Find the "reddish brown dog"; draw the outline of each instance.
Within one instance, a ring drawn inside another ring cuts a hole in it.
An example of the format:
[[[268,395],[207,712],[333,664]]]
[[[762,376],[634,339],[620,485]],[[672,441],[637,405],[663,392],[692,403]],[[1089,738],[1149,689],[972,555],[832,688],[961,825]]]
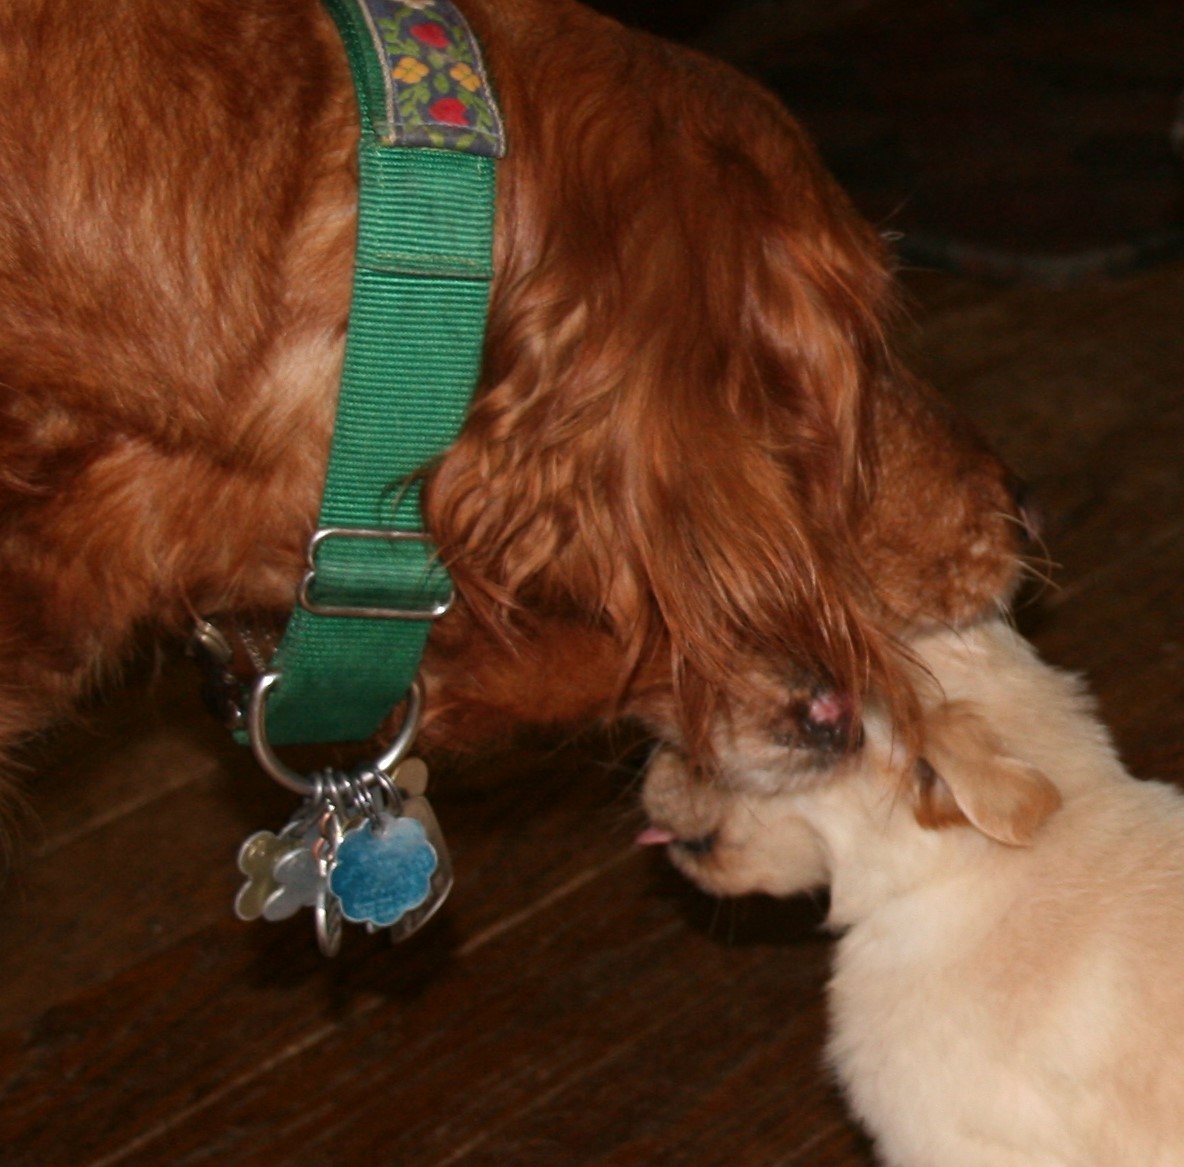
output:
[[[580,722],[634,713],[692,747],[720,711],[742,701],[777,734],[802,724],[801,693],[817,683],[854,700],[871,686],[898,691],[892,637],[903,626],[962,620],[1006,599],[1017,575],[1017,511],[1003,466],[895,360],[886,336],[893,295],[881,242],[827,177],[799,127],[767,93],[724,66],[620,26],[568,0],[464,0],[502,105],[511,149],[499,172],[496,265],[483,374],[464,432],[429,475],[427,520],[458,587],[458,604],[433,632],[425,664],[428,741],[462,746],[510,723]],[[347,323],[354,242],[356,109],[336,30],[314,0],[6,0],[0,15],[0,719],[9,742],[58,716],[112,669],[140,633],[179,634],[198,612],[289,612],[321,489]],[[751,691],[754,668],[773,682],[763,696]]]

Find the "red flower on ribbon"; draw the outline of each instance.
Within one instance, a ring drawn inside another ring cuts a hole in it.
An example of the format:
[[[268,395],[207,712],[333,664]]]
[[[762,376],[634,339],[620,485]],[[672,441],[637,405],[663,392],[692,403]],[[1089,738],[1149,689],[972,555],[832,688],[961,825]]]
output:
[[[455,126],[468,126],[469,122],[466,108],[457,98],[446,97],[438,100],[430,106],[427,112],[434,121]]]
[[[438,49],[448,48],[450,43],[446,29],[440,24],[433,22],[427,22],[410,26],[409,33],[422,43],[430,47]]]

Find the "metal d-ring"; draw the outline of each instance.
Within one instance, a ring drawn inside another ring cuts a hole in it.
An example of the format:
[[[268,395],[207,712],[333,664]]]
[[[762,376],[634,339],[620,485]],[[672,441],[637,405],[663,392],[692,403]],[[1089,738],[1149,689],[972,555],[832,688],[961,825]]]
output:
[[[321,780],[301,774],[284,764],[275,753],[266,733],[265,716],[267,695],[282,675],[278,670],[261,673],[252,688],[247,711],[246,725],[252,750],[259,765],[279,784],[305,798],[316,797],[324,785]],[[407,692],[407,709],[402,727],[391,745],[377,758],[370,762],[360,780],[363,786],[380,783],[383,777],[388,777],[409,750],[418,731],[423,705],[422,687],[417,677]]]

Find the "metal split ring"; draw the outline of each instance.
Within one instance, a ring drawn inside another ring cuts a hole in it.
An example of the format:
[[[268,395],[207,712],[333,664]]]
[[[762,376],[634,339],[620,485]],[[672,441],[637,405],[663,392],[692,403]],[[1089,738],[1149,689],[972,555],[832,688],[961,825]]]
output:
[[[267,671],[259,676],[252,688],[246,716],[246,725],[252,750],[259,765],[279,784],[305,798],[315,798],[324,788],[324,779],[301,774],[288,766],[276,755],[266,733],[265,717],[267,696],[282,674],[277,671]],[[398,735],[385,751],[359,771],[357,782],[362,789],[376,785],[388,788],[392,772],[408,753],[418,731],[422,713],[423,695],[421,684],[417,677],[408,691],[406,715]]]

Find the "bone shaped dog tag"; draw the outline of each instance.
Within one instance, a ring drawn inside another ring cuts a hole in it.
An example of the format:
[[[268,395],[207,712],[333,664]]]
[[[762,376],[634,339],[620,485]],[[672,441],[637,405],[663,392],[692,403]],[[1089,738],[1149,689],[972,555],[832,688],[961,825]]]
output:
[[[275,865],[273,875],[277,888],[267,900],[262,911],[263,918],[270,922],[289,918],[302,908],[315,906],[326,882],[326,871],[313,846],[315,839],[304,843],[279,858]]]
[[[238,853],[238,868],[247,878],[247,882],[240,888],[235,900],[235,914],[245,922],[265,915],[267,903],[281,890],[275,875],[276,866],[287,856],[302,846],[298,838],[282,833],[278,835],[269,831],[256,831],[244,841]]]

